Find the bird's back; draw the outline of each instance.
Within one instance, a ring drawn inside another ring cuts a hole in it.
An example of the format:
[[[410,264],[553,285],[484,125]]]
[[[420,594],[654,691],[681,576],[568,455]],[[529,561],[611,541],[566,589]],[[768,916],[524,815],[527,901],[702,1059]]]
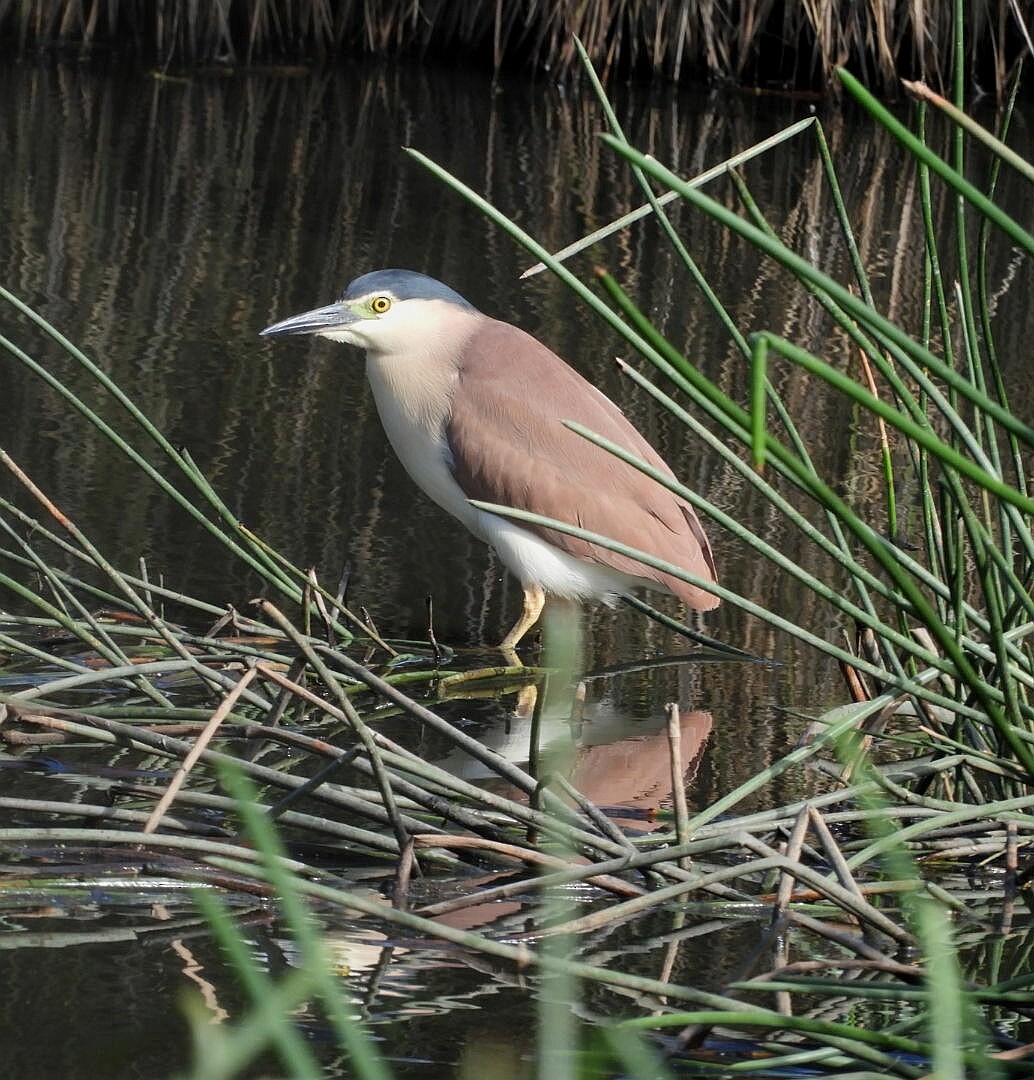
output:
[[[468,497],[535,512],[600,534],[711,581],[717,580],[714,562],[708,539],[691,505],[649,477],[566,427],[562,421],[573,420],[616,444],[669,477],[675,474],[611,400],[542,344],[515,326],[484,317],[461,355],[446,436],[452,455],[455,478]],[[566,552],[651,582],[675,594],[693,608],[706,610],[716,606],[718,598],[677,578],[608,549],[548,528],[527,527]]]

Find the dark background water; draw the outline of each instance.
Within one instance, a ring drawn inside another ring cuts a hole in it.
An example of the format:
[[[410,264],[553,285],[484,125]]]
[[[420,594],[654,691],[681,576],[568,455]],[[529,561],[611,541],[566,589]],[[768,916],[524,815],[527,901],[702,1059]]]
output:
[[[316,566],[329,583],[348,565],[353,602],[365,605],[388,637],[423,637],[430,594],[440,639],[459,646],[496,642],[510,623],[520,594],[486,550],[417,491],[386,447],[362,373],[360,354],[326,342],[260,340],[257,331],[274,320],[331,301],[353,276],[385,265],[420,269],[449,283],[487,313],[517,322],[546,341],[621,404],[687,482],[807,566],[830,574],[730,470],[704,453],[615,371],[616,338],[549,276],[518,282],[531,258],[401,151],[415,146],[484,194],[554,250],[643,201],[629,173],[598,141],[604,123],[593,97],[551,86],[426,68],[362,64],[326,73],[279,72],[172,79],[88,67],[23,63],[0,67],[0,263],[3,283],[97,360],[177,445],[186,446],[239,518],[301,566]],[[212,603],[244,605],[258,584],[116,451],[5,353],[0,353],[0,443],[112,561],[130,569],[144,555],[151,574]],[[804,717],[844,698],[832,666],[727,606],[708,619],[708,632],[781,663],[779,667],[728,665],[648,670],[595,684],[597,712],[644,724],[677,697],[709,717],[710,742],[697,772],[694,800],[705,804],[794,745]],[[828,103],[820,109],[865,263],[885,311],[918,328],[921,293],[916,177],[890,140],[867,120]],[[25,999],[56,985],[110,1013],[131,996],[144,1035],[132,1061],[88,1065],[82,1076],[161,1076],[186,1053],[174,1002],[187,980],[164,939],[160,947],[105,950],[94,964],[83,950],[42,950],[17,972]],[[808,114],[809,105],[774,98],[618,88],[614,102],[631,140],[686,175],[695,174]],[[695,364],[743,400],[743,361],[652,224],[645,221],[575,260],[581,270],[604,264]],[[850,363],[854,362],[815,305],[751,250],[697,216],[674,211],[693,254],[745,332],[764,327]],[[846,280],[846,259],[810,133],[742,170],[760,206],[790,245]],[[876,432],[788,366],[772,373],[822,468],[874,520],[882,514]],[[723,583],[823,635],[840,636],[845,629],[801,589],[712,526]],[[1030,269],[1002,244],[991,265],[999,350],[1015,371],[1026,371],[1034,307]],[[587,611],[590,669],[667,652],[673,640],[628,611]],[[68,380],[115,422],[124,422],[58,349],[4,306],[0,330]],[[81,1075],[56,1049],[35,1046],[15,1075]],[[54,1020],[73,1045],[97,1024],[69,1003]],[[161,972],[146,1003],[110,971]],[[1005,187],[1001,199],[1030,228],[1030,191]],[[0,493],[31,506],[5,473]],[[947,224],[951,202],[940,195],[934,211]],[[1029,390],[1020,384],[1017,409],[1029,416]],[[1016,139],[1029,141],[1029,120],[1019,116]],[[18,1009],[4,1013],[8,1029],[25,1022]],[[421,1031],[425,1047],[450,1037]],[[732,205],[730,184],[710,188]]]

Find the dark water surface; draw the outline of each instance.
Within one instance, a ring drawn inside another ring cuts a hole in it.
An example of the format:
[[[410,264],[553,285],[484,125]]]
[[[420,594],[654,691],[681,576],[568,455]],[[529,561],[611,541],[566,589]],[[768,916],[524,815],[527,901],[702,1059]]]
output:
[[[643,201],[628,172],[595,138],[604,125],[592,95],[448,71],[371,66],[327,73],[216,75],[169,81],[84,67],[20,64],[0,69],[0,261],[3,282],[97,360],[176,444],[185,446],[241,519],[300,566],[316,566],[330,583],[349,565],[352,593],[389,637],[423,637],[430,594],[439,638],[456,647],[496,642],[512,620],[520,595],[486,550],[413,488],[384,441],[356,352],[325,342],[259,340],[257,331],[274,320],[331,301],[352,277],[380,266],[411,267],[443,279],[489,314],[518,322],[554,347],[621,404],[686,481],[800,561],[828,574],[733,474],[693,445],[614,369],[618,340],[547,275],[518,283],[531,258],[401,151],[415,146],[483,193],[554,250]],[[149,930],[141,943],[118,940],[119,917],[99,903],[100,934],[79,948],[56,938],[5,953],[0,1029],[5,1076],[168,1076],[187,1061],[180,995],[201,985],[232,1016],[238,1001],[208,940]],[[113,562],[131,569],[140,556],[171,585],[217,604],[246,604],[258,584],[46,388],[0,352],[0,442]],[[650,669],[591,683],[591,711],[599,727],[655,728],[665,701],[680,699],[706,748],[696,770],[692,800],[703,806],[793,746],[805,717],[843,699],[835,670],[727,606],[708,619],[708,632],[781,663],[779,667],[710,664]],[[412,1076],[450,1076],[467,1034],[512,1041],[523,992],[464,966],[342,926],[334,928],[357,998],[395,1057],[412,1061]],[[916,328],[921,294],[916,180],[888,138],[830,104],[821,112],[866,265],[887,312]],[[632,93],[616,88],[615,103],[632,140],[685,175],[695,174],[808,114],[802,103],[679,92]],[[651,223],[641,223],[576,260],[580,269],[605,264],[698,367],[743,400],[745,375],[741,358]],[[685,210],[674,214],[703,270],[744,331],[769,327],[806,346],[848,355],[817,308],[752,251]],[[847,281],[845,254],[810,133],[743,168],[754,197],[790,245]],[[788,369],[773,373],[817,460],[861,508],[880,514],[878,440],[847,408]],[[712,526],[722,582],[826,636],[843,632],[811,598]],[[991,273],[1001,354],[1027,363],[1034,307],[1031,278],[1003,246]],[[678,648],[631,612],[587,612],[590,670]],[[679,952],[688,978],[715,978],[751,943],[725,934]],[[65,357],[4,307],[1,331],[84,388]],[[290,952],[273,929],[259,927],[253,949],[273,968]],[[1030,227],[1029,191],[1002,196]],[[17,1037],[30,1024],[61,1034],[59,1040]],[[497,724],[484,737],[502,744],[521,733]],[[4,473],[0,493],[28,505]],[[647,953],[633,964],[655,973],[659,958]],[[732,205],[732,187],[721,182],[710,189]]]

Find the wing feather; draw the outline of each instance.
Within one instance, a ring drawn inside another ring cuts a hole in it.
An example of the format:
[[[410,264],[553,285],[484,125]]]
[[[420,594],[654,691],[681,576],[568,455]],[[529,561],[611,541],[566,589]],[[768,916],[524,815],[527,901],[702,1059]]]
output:
[[[651,554],[706,579],[717,580],[710,543],[691,505],[632,467],[567,428],[562,421],[574,420],[673,477],[674,473],[614,404],[545,346],[517,327],[487,318],[463,351],[447,433],[455,478],[468,497],[531,511],[576,525]],[[717,605],[717,598],[689,584],[608,549],[548,528],[525,527],[568,553],[650,581],[676,595],[691,607],[706,610]]]

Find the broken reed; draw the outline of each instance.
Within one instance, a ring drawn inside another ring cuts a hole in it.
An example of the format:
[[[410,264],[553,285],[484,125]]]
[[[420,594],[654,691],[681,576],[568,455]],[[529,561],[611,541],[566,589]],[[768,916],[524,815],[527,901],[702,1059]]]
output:
[[[349,55],[410,56],[449,54],[495,70],[520,64],[561,76],[579,70],[573,39],[581,39],[600,71],[618,70],[677,80],[683,77],[826,90],[836,66],[849,66],[870,86],[896,90],[898,75],[910,75],[945,87],[953,70],[955,36],[950,4],[886,4],[881,0],[803,0],[799,4],[775,5],[769,0],[670,4],[644,0],[521,0],[501,5],[494,0],[427,0],[417,7],[408,0],[377,0],[329,5],[322,0],[256,0],[247,7],[209,0],[185,0],[166,13],[162,6],[120,2],[84,4],[76,0],[40,0],[19,4],[0,0],[0,35],[18,49],[115,47],[165,67],[217,62],[233,64],[327,60]],[[987,89],[1001,94],[1025,34],[1009,4],[978,5],[967,15],[965,68]]]

